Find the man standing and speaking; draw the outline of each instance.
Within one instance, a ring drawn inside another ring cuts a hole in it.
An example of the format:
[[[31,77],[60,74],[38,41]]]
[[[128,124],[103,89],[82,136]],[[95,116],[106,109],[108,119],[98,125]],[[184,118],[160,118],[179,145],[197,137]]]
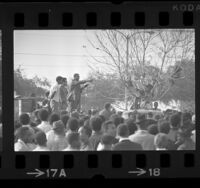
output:
[[[85,80],[79,81],[80,77],[78,73],[74,74],[74,79],[72,81],[69,92],[68,98],[70,110],[70,112],[72,112],[76,110],[79,112],[80,111],[81,95],[82,92],[84,88],[85,88],[89,85],[84,83],[90,82],[94,81],[92,79],[90,80]],[[86,85],[83,85],[84,84]]]

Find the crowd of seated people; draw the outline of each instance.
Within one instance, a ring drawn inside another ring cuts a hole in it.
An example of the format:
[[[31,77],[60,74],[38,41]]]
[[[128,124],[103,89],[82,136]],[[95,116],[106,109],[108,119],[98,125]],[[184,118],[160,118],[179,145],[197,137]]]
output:
[[[142,150],[195,150],[195,115],[190,112],[166,111],[161,115],[154,116],[151,112],[147,114],[141,114],[136,111],[129,115],[128,119],[124,119],[121,113],[113,112],[111,104],[107,103],[102,111],[89,111],[86,114],[75,111],[71,113],[62,110],[59,114],[55,113],[51,113],[46,109],[40,109],[36,112],[31,114],[20,114],[19,121],[15,122],[15,141],[14,145],[15,151],[106,151],[117,150],[115,151],[126,150],[128,151],[133,150],[137,151]]]

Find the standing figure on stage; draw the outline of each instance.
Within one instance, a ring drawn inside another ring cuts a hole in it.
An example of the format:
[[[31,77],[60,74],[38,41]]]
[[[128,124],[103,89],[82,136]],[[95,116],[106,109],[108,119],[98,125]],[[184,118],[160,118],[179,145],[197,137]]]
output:
[[[61,76],[57,76],[56,79],[56,83],[57,81],[56,85],[55,85],[50,89],[49,100],[50,98],[50,103],[51,111],[57,113],[59,113],[61,109],[62,100],[61,95],[61,91],[60,93],[61,89],[60,88],[62,84],[63,78]]]
[[[85,88],[89,85],[84,83],[91,82],[93,81],[91,80],[85,80],[79,81],[80,77],[78,73],[74,74],[74,79],[72,81],[70,88],[68,97],[70,112],[72,112],[76,110],[79,112],[80,112],[81,95],[82,92],[84,88]],[[83,85],[84,84],[86,85]],[[82,85],[84,86],[81,86]]]
[[[67,99],[68,93],[67,82],[67,78],[63,78],[62,83],[60,88],[61,92],[60,93],[62,101],[61,106],[61,110],[66,110],[67,108]]]

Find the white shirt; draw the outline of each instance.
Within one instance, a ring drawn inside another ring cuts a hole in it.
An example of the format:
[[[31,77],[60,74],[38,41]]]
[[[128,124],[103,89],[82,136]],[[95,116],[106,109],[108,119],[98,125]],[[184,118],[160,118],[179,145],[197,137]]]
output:
[[[21,139],[17,139],[19,140],[14,144],[14,150],[17,151],[30,151],[34,150],[36,146],[34,144],[28,143],[29,144],[24,143]]]
[[[50,131],[46,134],[47,138],[47,147],[52,151],[61,151],[68,146],[68,144],[67,140],[65,136],[62,136],[55,134],[53,130]]]
[[[61,151],[81,151],[79,149],[75,149],[70,147],[68,147],[63,150]]]
[[[60,98],[60,93],[59,88],[60,90],[60,85],[57,84],[53,86],[50,90],[50,95],[51,97],[52,93],[56,92],[53,98],[52,99],[52,100],[56,100],[54,101],[59,102]]]
[[[51,125],[46,121],[42,121],[41,124],[40,124],[36,127],[42,130],[42,131],[46,133],[52,129]]]
[[[47,147],[43,146],[38,146],[32,151],[50,151]]]
[[[128,138],[124,138],[120,137],[119,140],[119,142],[126,140],[130,140],[129,141],[131,140]]]
[[[156,149],[154,145],[154,135],[149,134],[148,131],[144,130],[139,130],[137,131],[133,134],[129,136],[130,141],[137,143],[142,145],[143,150],[154,150]]]

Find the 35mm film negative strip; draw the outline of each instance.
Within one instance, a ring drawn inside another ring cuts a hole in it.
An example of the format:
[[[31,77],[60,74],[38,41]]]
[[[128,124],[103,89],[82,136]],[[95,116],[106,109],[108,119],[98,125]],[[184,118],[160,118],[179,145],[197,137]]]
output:
[[[0,179],[85,179],[97,177],[104,178],[175,178],[200,177],[199,129],[198,82],[200,56],[198,52],[200,48],[200,2],[125,2],[120,4],[104,3],[44,3],[0,3],[1,62],[0,125]]]

